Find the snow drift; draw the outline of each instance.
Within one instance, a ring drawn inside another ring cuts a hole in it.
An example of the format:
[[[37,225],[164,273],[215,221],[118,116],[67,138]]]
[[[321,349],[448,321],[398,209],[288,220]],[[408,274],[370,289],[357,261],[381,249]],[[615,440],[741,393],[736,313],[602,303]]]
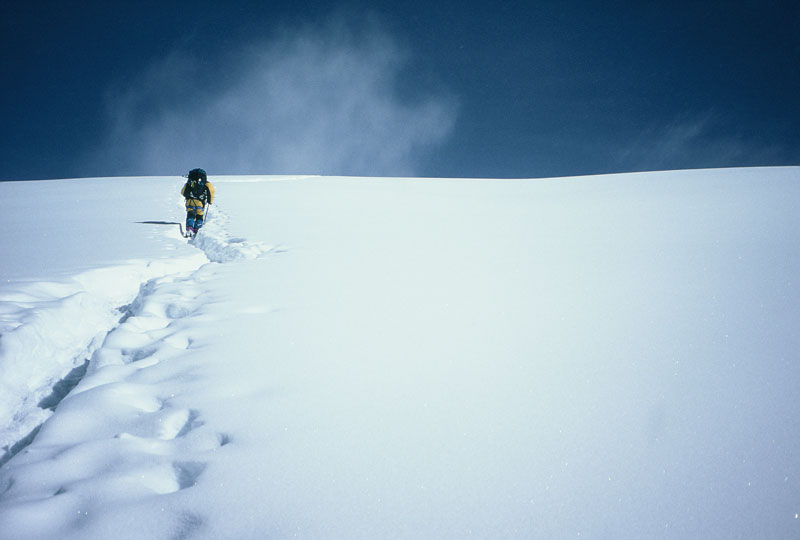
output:
[[[6,463],[0,469],[0,538],[500,538],[793,538],[800,532],[800,441],[795,396],[800,378],[798,363],[800,168],[668,172],[540,180],[462,180],[290,177],[211,177],[219,195],[206,228],[190,243],[178,236],[180,178],[96,179],[0,184],[0,197],[10,203],[4,215],[0,292],[0,419]],[[86,373],[62,401],[50,397],[61,379],[85,365]]]

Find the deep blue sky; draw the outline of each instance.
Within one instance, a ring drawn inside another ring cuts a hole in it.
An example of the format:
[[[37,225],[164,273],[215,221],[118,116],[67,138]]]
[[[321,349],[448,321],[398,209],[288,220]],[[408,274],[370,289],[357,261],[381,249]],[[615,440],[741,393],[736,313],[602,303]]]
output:
[[[180,174],[194,166],[206,166],[210,173],[308,173],[484,177],[531,177],[684,168],[800,164],[800,3],[795,1],[727,2],[588,2],[352,1],[333,4],[321,2],[37,2],[3,2],[0,15],[0,180],[136,174]],[[349,102],[364,102],[363,111]]]

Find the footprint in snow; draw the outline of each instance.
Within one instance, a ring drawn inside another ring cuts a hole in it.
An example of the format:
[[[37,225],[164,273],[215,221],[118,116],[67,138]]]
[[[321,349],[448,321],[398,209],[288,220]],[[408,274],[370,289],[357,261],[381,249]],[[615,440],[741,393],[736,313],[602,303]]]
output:
[[[197,411],[186,409],[169,410],[158,419],[158,428],[156,436],[160,439],[165,440],[169,440],[184,436],[194,429],[203,425],[205,422],[198,420],[199,414]]]

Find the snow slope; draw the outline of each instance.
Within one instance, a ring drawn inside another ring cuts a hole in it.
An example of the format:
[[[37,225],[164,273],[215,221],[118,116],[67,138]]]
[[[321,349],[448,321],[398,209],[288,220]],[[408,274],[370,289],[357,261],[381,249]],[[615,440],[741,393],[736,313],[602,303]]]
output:
[[[800,533],[800,440],[797,415],[800,236],[800,168],[772,168],[670,172],[538,180],[457,180],[291,177],[213,177],[218,197],[206,229],[191,243],[178,236],[180,178],[103,179],[0,183],[3,258],[0,265],[0,419],[6,463],[0,469],[0,538],[681,538],[796,538]],[[62,402],[52,386],[70,373],[77,379],[87,358],[86,373]]]

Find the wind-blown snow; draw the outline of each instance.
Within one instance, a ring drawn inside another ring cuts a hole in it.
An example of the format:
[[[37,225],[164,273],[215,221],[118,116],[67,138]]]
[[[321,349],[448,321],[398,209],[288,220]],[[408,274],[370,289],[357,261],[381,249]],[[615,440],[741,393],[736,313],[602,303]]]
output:
[[[177,222],[182,221],[178,178],[102,179],[0,184],[0,196],[12,209],[2,215],[4,254],[0,267],[0,426],[8,452],[0,472],[0,538],[609,538],[794,538],[800,533],[800,442],[797,413],[800,243],[800,168],[670,172],[547,180],[453,180],[292,177],[212,177],[218,192],[207,227],[190,243],[179,236]],[[90,357],[86,375],[52,413],[39,406],[56,382]],[[29,447],[26,436],[45,418]]]

